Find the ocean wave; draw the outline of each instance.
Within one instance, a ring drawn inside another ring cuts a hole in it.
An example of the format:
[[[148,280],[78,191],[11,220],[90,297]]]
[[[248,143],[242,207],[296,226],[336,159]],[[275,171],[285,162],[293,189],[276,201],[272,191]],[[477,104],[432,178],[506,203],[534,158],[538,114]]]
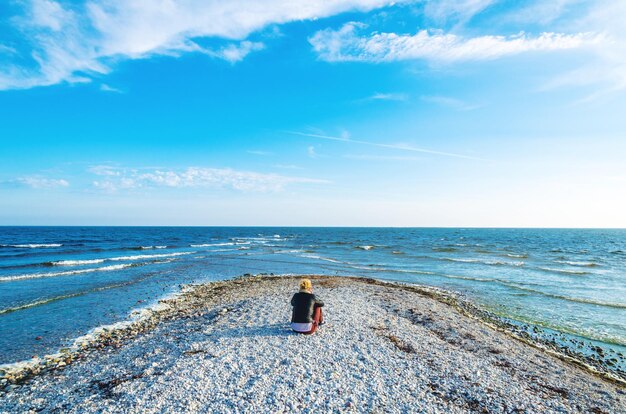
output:
[[[116,264],[118,265],[113,265],[96,268],[82,269],[67,271],[58,272],[40,273],[18,275],[10,276],[0,277],[0,282],[7,282],[20,280],[33,279],[53,277],[66,276],[88,273],[103,271],[110,271],[121,270],[126,268],[135,266],[139,266],[139,264]]]
[[[437,275],[437,273],[429,271],[425,271],[410,269],[400,269],[378,268],[369,268],[371,269],[379,271],[386,271],[396,273],[420,274],[427,275]]]
[[[170,308],[170,305],[166,301],[174,300],[183,293],[182,291],[168,294],[164,296],[159,300],[144,307],[133,309],[129,314],[127,320],[124,320],[105,325],[101,325],[88,331],[86,334],[73,339],[72,343],[53,354],[48,354],[43,357],[34,357],[31,359],[0,365],[1,369],[6,372],[18,372],[31,369],[40,365],[42,361],[48,360],[61,357],[67,352],[76,352],[96,342],[103,334],[115,331],[126,329],[146,319],[156,312],[160,312]],[[101,289],[106,289],[110,287],[105,287]]]
[[[537,289],[533,289],[513,282],[500,279],[485,278],[447,274],[435,272],[424,271],[409,269],[397,269],[381,267],[355,266],[348,266],[356,269],[394,273],[417,274],[431,275],[451,279],[464,280],[472,282],[489,283],[494,283],[528,293],[549,297],[562,300],[592,305],[623,309],[626,309],[626,304],[612,302],[608,302],[591,299],[574,297],[549,293]]]
[[[103,262],[108,259],[89,259],[85,260],[64,260],[52,262],[49,262],[45,263],[54,266],[74,266],[78,265],[95,264],[103,263]]]
[[[425,271],[410,269],[397,269],[377,266],[372,264],[366,266],[358,265],[352,263],[346,262],[340,262],[349,266],[346,266],[353,269],[363,270],[383,272],[394,273],[411,274],[434,275],[440,275],[437,273],[429,271]]]
[[[165,258],[167,259],[160,260],[156,260],[151,263],[158,264],[163,264],[170,263],[177,260],[176,258]]]
[[[21,310],[43,305],[57,301],[82,296],[86,294],[93,293],[135,284],[143,281],[150,277],[150,273],[142,277],[130,280],[124,282],[111,284],[103,286],[96,287],[81,291],[53,297],[37,300],[32,302],[11,307],[10,308],[0,309],[0,314],[10,313]]]
[[[365,245],[361,246],[356,246],[357,249],[366,250],[366,251],[374,249],[375,246],[371,245]]]
[[[190,244],[190,247],[196,248],[201,247],[223,246],[231,246],[237,244],[232,242],[231,242],[228,242],[224,243],[214,243],[194,244]]]
[[[43,299],[28,303],[4,309],[0,309],[0,315],[30,308],[42,305],[60,300],[79,296],[83,293],[74,293],[72,294],[63,295],[50,298]]]
[[[63,246],[63,244],[57,243],[52,243],[48,244],[4,244],[0,245],[0,247],[21,248],[52,248],[59,247]]]
[[[431,248],[433,251],[442,252],[454,252],[459,250],[453,247],[433,247]]]
[[[393,253],[391,254],[398,255],[404,255],[405,253],[401,251],[395,250],[391,252]]]
[[[510,253],[506,253],[505,256],[513,258],[528,258],[528,254],[525,253],[519,254]]]
[[[264,244],[266,243],[280,241],[284,241],[287,239],[282,239],[280,236],[276,237],[233,237],[228,239],[237,243],[251,243],[251,242]]]
[[[158,254],[144,255],[122,256],[120,257],[108,258],[107,261],[125,261],[136,260],[151,259],[169,257],[175,257],[179,256],[193,254],[197,252],[177,252],[175,253],[168,253]]]
[[[581,270],[560,269],[545,267],[538,267],[538,269],[543,271],[550,272],[569,274],[581,275],[590,274],[590,272]]]
[[[477,259],[467,258],[469,259],[459,258],[443,258],[443,260],[454,262],[467,263],[472,263],[489,265],[496,266],[511,266],[520,267],[525,265],[525,262],[521,261],[511,262],[506,262],[494,260],[493,261]]]
[[[301,249],[283,249],[279,250],[271,251],[275,254],[285,254],[297,253],[301,253],[305,252]]]
[[[595,267],[599,266],[599,264],[594,262],[574,261],[562,260],[558,260],[555,262],[572,266],[587,267]]]
[[[519,284],[508,282],[503,282],[508,286],[528,292],[537,294],[548,297],[567,301],[600,306],[623,309],[626,309],[626,304],[610,302],[601,301],[592,299],[575,297],[555,294],[521,286]]]
[[[349,264],[351,263],[341,261],[336,259],[330,258],[312,254],[304,254],[300,256],[302,257],[311,258],[334,263],[341,264]]]
[[[160,249],[165,249],[169,246],[163,245],[159,246],[140,246],[139,245],[138,250],[143,250]]]
[[[89,259],[79,260],[64,260],[51,262],[47,262],[46,265],[59,266],[76,266],[90,264],[95,264],[102,263],[108,261],[128,261],[148,259],[157,259],[161,258],[174,257],[184,255],[192,254],[197,252],[179,252],[175,253],[168,253],[158,254],[142,255],[124,256],[108,258]]]

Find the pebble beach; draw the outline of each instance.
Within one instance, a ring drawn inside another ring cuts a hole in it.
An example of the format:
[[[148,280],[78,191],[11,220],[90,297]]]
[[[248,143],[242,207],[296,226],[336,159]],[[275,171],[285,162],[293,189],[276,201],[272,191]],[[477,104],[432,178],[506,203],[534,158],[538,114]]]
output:
[[[587,368],[520,339],[464,311],[444,290],[348,277],[311,276],[315,294],[325,301],[325,324],[312,336],[297,335],[289,330],[290,298],[296,290],[300,276],[250,276],[231,280],[184,287],[182,295],[163,301],[163,306],[123,328],[103,332],[81,346],[66,350],[54,359],[1,372],[0,411],[4,413],[31,412],[159,413],[164,412],[373,412],[398,413],[411,412],[440,413],[492,412],[501,413],[626,412],[626,389],[623,382],[598,375]]]

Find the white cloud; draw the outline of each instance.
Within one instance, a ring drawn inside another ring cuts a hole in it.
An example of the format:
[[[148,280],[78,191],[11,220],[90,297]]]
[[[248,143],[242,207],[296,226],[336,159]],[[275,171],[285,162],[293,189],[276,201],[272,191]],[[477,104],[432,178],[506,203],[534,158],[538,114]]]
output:
[[[403,93],[374,93],[374,94],[365,98],[360,100],[364,102],[371,101],[400,101],[400,102],[408,100],[408,95]]]
[[[346,24],[339,30],[326,29],[318,32],[308,40],[321,59],[332,62],[352,61],[383,62],[420,59],[439,62],[448,62],[497,59],[506,56],[535,51],[550,51],[580,48],[586,45],[597,44],[602,40],[602,36],[586,33],[567,34],[557,33],[543,33],[538,36],[530,36],[524,33],[513,36],[493,36],[489,35],[467,38],[453,34],[436,31],[421,30],[416,35],[408,35],[392,33],[373,33],[368,36],[360,36],[357,31],[364,28],[363,24],[351,22]]]
[[[9,65],[0,70],[0,89],[27,88],[64,82],[87,82],[95,74],[107,74],[117,60],[147,58],[153,55],[178,55],[191,52],[200,52],[232,62],[237,62],[253,51],[262,49],[264,44],[245,40],[249,35],[268,26],[295,21],[321,18],[348,11],[365,11],[391,4],[390,0],[241,0],[219,1],[195,0],[177,1],[165,0],[156,2],[151,0],[87,0],[64,8],[61,2],[50,0],[29,0],[24,14],[13,19],[25,42],[30,44],[30,50],[24,55],[32,55],[33,61],[30,66]],[[216,49],[200,46],[197,39],[220,39],[228,44]]]
[[[444,23],[449,20],[457,20],[463,22],[465,22],[475,15],[482,11],[495,2],[495,0],[431,0],[426,3],[424,7],[424,12],[427,17],[439,23]]]
[[[516,23],[537,23],[545,25],[553,22],[562,16],[563,13],[567,11],[570,6],[580,4],[582,0],[552,0],[548,1],[542,0],[536,0],[533,2],[526,2],[522,7],[500,16],[500,21],[507,23],[511,22]]]
[[[46,189],[62,187],[69,187],[69,182],[64,179],[54,179],[46,178],[38,176],[28,176],[26,177],[21,177],[16,179],[16,182],[23,185],[36,189]]]
[[[116,167],[114,167],[107,165],[97,165],[89,168],[88,171],[96,175],[103,176],[120,176],[122,173],[120,169]]]
[[[69,11],[64,10],[60,4],[55,1],[49,0],[37,0],[32,2],[31,15],[31,24],[38,27],[52,30],[57,32],[62,30],[65,26],[66,22],[73,19],[73,13]]]
[[[462,100],[455,98],[443,96],[431,95],[420,96],[421,100],[428,103],[433,103],[442,106],[461,111],[467,111],[479,108],[481,105],[474,104],[470,104]]]
[[[11,55],[15,55],[17,52],[18,51],[14,48],[6,45],[0,44],[0,54]]]
[[[100,85],[100,90],[104,92],[118,93],[122,93],[124,92],[120,89],[113,87],[112,87],[107,84],[104,84],[104,83]]]
[[[343,136],[338,137],[321,134],[317,134],[291,131],[285,131],[290,134],[327,140],[343,142],[350,144],[363,145],[381,148],[411,152],[417,152],[450,157],[486,161],[483,159],[467,155],[447,152],[439,151],[416,147],[408,144],[399,143],[395,144],[386,144],[360,140],[356,140]],[[309,156],[313,155],[317,156],[313,146],[308,147]]]
[[[327,181],[301,177],[292,177],[283,175],[234,170],[227,168],[212,168],[190,167],[182,171],[159,169],[154,169],[147,171],[130,170],[118,169],[119,175],[103,174],[98,175],[109,175],[104,181],[96,181],[92,184],[97,188],[110,192],[127,189],[163,187],[170,188],[224,188],[247,192],[263,192],[282,191],[287,185],[298,184],[314,184],[327,183]]]
[[[269,156],[273,155],[273,153],[268,151],[260,150],[249,150],[246,152],[253,155],[264,156]]]
[[[308,146],[307,149],[307,155],[311,158],[317,158],[318,155],[317,154],[314,146]]]
[[[238,62],[242,60],[250,53],[254,51],[258,51],[264,49],[265,47],[264,43],[258,42],[242,41],[237,45],[231,44],[221,49],[217,52],[216,56],[228,61],[234,63]]]
[[[593,87],[593,91],[577,102],[590,102],[608,96],[626,89],[626,24],[626,2],[620,1],[606,0],[595,2],[589,13],[573,25],[577,27],[583,27],[598,31],[603,34],[605,40],[600,47],[594,49],[595,56],[591,56],[587,63],[576,69],[561,75],[546,84],[543,89],[552,89],[562,87],[580,86],[585,87],[589,86]]]

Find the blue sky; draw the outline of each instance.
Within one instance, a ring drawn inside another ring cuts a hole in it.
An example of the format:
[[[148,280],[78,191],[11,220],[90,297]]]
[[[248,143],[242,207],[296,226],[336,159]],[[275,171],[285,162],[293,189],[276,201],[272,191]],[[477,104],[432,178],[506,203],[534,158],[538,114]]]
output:
[[[384,1],[380,0],[268,1],[29,0],[2,2],[0,14],[0,224],[137,225],[289,225],[626,227],[626,28],[626,3],[600,0],[507,1],[497,0]]]

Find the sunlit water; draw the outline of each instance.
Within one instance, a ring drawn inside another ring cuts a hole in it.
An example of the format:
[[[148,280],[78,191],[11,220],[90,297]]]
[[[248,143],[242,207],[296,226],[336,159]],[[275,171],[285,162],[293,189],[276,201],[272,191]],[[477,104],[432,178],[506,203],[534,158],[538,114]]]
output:
[[[603,347],[624,352],[626,348],[626,230],[471,229],[287,228],[192,228],[30,227],[0,227],[0,364],[50,353],[93,328],[125,319],[133,309],[147,306],[187,283],[224,279],[248,273],[357,275],[437,286],[462,293],[483,307],[504,316],[595,341]]]

